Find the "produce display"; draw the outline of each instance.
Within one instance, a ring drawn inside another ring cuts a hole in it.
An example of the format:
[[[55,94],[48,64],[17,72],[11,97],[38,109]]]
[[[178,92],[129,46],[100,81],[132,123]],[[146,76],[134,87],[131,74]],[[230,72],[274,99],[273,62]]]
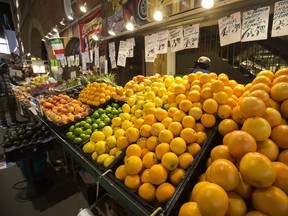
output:
[[[9,148],[13,146],[16,147],[23,145],[27,145],[32,143],[41,142],[45,140],[51,136],[50,130],[49,130],[47,126],[40,122],[36,123],[31,123],[23,124],[19,126],[6,130],[6,131],[3,137],[2,147],[5,148]]]
[[[63,94],[58,94],[60,95],[55,95],[39,101],[40,106],[41,104],[41,109],[44,115],[51,121],[55,124],[59,126],[68,124],[85,117],[89,115],[92,111],[92,110],[89,106],[89,105],[84,104],[80,101]]]
[[[93,132],[96,131],[103,129],[104,127],[105,126],[111,123],[111,119],[118,115],[122,112],[121,108],[118,103],[114,102],[105,107],[105,109],[101,108],[101,107],[96,109],[91,116],[87,116],[86,118],[79,122],[69,127],[69,131],[66,133],[66,137],[70,140],[74,142],[72,143],[78,144],[82,143],[84,141],[88,140]]]

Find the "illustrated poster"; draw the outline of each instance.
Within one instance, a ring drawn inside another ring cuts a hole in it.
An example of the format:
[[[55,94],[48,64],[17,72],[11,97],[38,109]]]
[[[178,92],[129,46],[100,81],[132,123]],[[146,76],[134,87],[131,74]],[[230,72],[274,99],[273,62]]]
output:
[[[276,37],[281,36],[288,35],[288,12],[287,14],[288,8],[288,0],[284,0],[275,3],[274,11],[272,28],[272,32],[271,37]]]
[[[134,52],[135,40],[134,38],[128,38],[130,39],[126,39],[127,56],[127,57],[132,58],[134,56]]]
[[[155,54],[163,54],[167,53],[168,42],[169,36],[169,31],[167,30],[163,31],[157,33],[157,38],[155,48]]]
[[[127,44],[126,41],[120,41],[118,54],[117,65],[120,66],[125,67],[126,65],[126,61],[128,50],[126,44]]]
[[[183,27],[181,26],[178,27],[169,31],[169,37],[171,50],[172,52],[176,52],[184,49],[183,31]]]
[[[145,62],[154,62],[154,61],[156,57],[155,48],[155,43],[157,35],[155,34],[151,34],[153,35],[149,35],[145,36]]]
[[[193,24],[195,25],[191,25],[184,27],[183,33],[184,43],[184,47],[185,49],[198,48],[199,38],[199,24]]]

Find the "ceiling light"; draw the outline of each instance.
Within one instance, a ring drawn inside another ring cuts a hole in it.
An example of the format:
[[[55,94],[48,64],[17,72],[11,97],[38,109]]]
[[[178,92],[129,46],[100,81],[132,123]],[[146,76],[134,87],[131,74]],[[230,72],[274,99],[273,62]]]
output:
[[[80,10],[84,13],[88,12],[87,11],[86,5],[86,1],[84,4],[80,6]]]
[[[163,8],[163,4],[164,0],[162,0],[158,9],[154,12],[153,17],[155,21],[162,21],[163,19],[163,13],[162,12]]]
[[[127,22],[125,27],[126,27],[127,30],[132,31],[133,31],[136,25],[136,24],[135,20],[133,16],[131,16],[130,19],[131,20]]]
[[[73,13],[69,15],[66,17],[70,20],[74,20]]]
[[[62,21],[60,21],[60,23],[63,27],[64,26],[66,25],[64,21],[64,17]]]
[[[57,26],[56,26],[52,29],[56,34],[58,31]]]
[[[48,39],[49,39],[49,36],[48,35],[44,36]]]
[[[49,31],[48,35],[52,36],[54,35],[50,32]]]
[[[42,38],[42,41],[45,42],[45,40],[46,39]]]
[[[32,54],[30,52],[26,54],[28,57]]]
[[[96,34],[92,35],[92,39],[96,41],[99,41],[100,40],[100,36],[98,31]]]
[[[116,34],[113,29],[112,29],[108,31],[108,34],[112,35],[110,36],[115,36]]]
[[[214,0],[202,0],[201,4],[203,8],[208,9],[212,8],[214,4]]]

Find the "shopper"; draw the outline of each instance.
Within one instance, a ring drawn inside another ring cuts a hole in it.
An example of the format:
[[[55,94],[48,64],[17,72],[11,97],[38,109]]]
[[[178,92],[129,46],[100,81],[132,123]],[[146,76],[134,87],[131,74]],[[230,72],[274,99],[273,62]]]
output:
[[[195,63],[193,68],[188,74],[192,73],[196,73],[196,72],[200,71],[204,73],[208,73],[210,72],[208,68],[210,67],[211,61],[208,57],[204,56],[199,57],[198,59]]]
[[[17,120],[16,115],[16,103],[15,96],[14,96],[12,88],[11,83],[15,85],[21,86],[21,84],[17,82],[14,78],[10,76],[9,71],[9,67],[7,63],[3,60],[1,60],[0,63],[0,114],[1,126],[4,130],[5,129],[9,128],[6,117],[6,110],[8,109],[11,121],[11,126],[14,126],[21,123]]]

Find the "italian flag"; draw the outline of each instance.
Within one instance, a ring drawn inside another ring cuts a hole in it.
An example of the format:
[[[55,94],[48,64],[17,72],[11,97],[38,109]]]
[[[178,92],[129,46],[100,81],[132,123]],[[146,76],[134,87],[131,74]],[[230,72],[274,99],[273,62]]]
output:
[[[56,59],[61,59],[65,58],[65,50],[61,39],[59,38],[53,38],[51,39],[50,40],[50,41],[54,55],[55,55]]]

